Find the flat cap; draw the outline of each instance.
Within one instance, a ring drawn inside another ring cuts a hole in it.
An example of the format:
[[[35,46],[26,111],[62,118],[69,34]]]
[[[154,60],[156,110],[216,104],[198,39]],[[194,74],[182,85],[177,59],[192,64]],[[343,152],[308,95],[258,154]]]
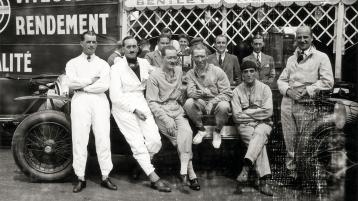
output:
[[[190,41],[190,46],[191,46],[195,45],[199,43],[203,43],[203,39],[200,37],[196,37]]]
[[[257,66],[255,62],[248,60],[246,61],[244,61],[241,66],[241,71],[243,71],[250,68],[255,68],[253,69],[257,70]]]

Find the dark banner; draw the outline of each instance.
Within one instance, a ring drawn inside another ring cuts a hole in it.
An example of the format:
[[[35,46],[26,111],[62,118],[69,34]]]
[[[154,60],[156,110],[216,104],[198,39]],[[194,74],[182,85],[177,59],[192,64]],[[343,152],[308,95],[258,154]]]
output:
[[[88,30],[92,30],[98,33],[98,39],[99,46],[97,54],[105,59],[110,53],[119,35],[118,16],[118,0],[112,1],[92,0],[88,1],[70,0],[12,0],[10,4],[3,4],[6,6],[0,6],[0,14],[4,13],[1,23],[0,44],[0,75],[4,75],[4,73],[19,74],[60,73],[66,63],[70,58],[80,54],[81,50],[79,46],[80,38],[80,34]],[[9,16],[8,23],[2,22],[7,20]],[[8,0],[1,0],[6,2]]]
[[[115,44],[119,37],[119,21],[118,16],[119,4],[119,0],[0,0],[0,111],[0,115],[17,114],[24,112],[24,107],[21,107],[21,103],[14,104],[13,99],[20,96],[29,95],[34,91],[27,86],[26,81],[10,80],[4,78],[7,74],[13,77],[24,76],[35,76],[41,74],[58,74],[63,73],[67,62],[72,58],[78,56],[82,51],[80,44],[80,34],[88,30],[94,30],[98,35],[98,45],[96,53],[98,56],[106,60],[115,48]]]

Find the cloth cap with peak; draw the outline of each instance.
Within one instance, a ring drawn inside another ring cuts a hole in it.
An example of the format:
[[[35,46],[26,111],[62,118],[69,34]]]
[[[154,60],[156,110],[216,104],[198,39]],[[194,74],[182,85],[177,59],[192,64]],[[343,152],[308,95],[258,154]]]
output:
[[[257,66],[255,62],[248,60],[246,61],[244,61],[241,66],[241,71],[243,71],[250,68],[255,68],[253,69],[257,70]]]
[[[196,44],[204,42],[202,41],[204,40],[200,37],[196,37],[190,41],[190,46],[196,45]]]

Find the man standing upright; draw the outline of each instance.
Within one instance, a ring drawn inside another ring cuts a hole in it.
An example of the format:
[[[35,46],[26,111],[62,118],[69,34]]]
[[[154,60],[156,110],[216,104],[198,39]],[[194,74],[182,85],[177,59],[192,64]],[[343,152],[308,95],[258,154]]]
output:
[[[110,109],[108,100],[104,92],[108,90],[110,79],[110,67],[106,62],[95,55],[95,51],[97,46],[96,34],[89,30],[81,35],[82,54],[70,60],[66,65],[66,75],[68,78],[68,83],[69,89],[76,91],[71,102],[71,119],[72,131],[73,153],[73,165],[74,171],[78,179],[73,189],[75,193],[79,192],[86,187],[85,174],[85,170],[87,159],[87,147],[91,125],[95,136],[96,151],[102,175],[102,186],[112,190],[117,190],[117,186],[111,182],[108,176],[113,167],[111,158],[110,137]]]
[[[168,138],[177,149],[179,154],[181,168],[180,169],[180,175],[182,180],[182,184],[184,187],[188,185],[188,180],[190,183],[189,187],[195,190],[200,190],[200,186],[196,175],[193,168],[192,157],[192,131],[188,121],[184,116],[184,111],[180,103],[183,96],[181,88],[182,86],[182,72],[181,67],[177,65],[178,58],[176,49],[172,46],[167,46],[162,49],[162,53],[164,60],[162,68],[155,71],[150,75],[147,84],[146,97],[157,124],[162,134],[168,137]]]
[[[168,35],[163,34],[159,36],[157,46],[158,44],[158,50],[153,51],[146,54],[144,58],[147,59],[150,64],[151,65],[159,68],[162,66],[163,62],[163,58],[161,54],[161,51],[164,47],[169,45],[170,43],[170,39]]]
[[[287,153],[286,162],[286,166],[289,171],[289,176],[296,180],[297,174],[295,159],[295,148],[301,134],[306,128],[310,122],[314,122],[317,115],[317,113],[306,112],[308,111],[315,111],[315,106],[312,104],[304,104],[310,101],[320,90],[328,90],[333,87],[334,81],[331,64],[327,55],[319,51],[312,45],[313,37],[311,28],[307,26],[300,26],[296,32],[296,36],[297,48],[293,55],[288,58],[286,66],[282,72],[277,82],[279,90],[283,97],[281,105],[281,121]]]
[[[188,81],[187,88],[188,98],[185,104],[184,108],[188,116],[192,120],[199,131],[193,140],[194,145],[201,143],[203,138],[207,133],[203,124],[202,119],[203,114],[214,114],[215,116],[216,127],[214,130],[212,143],[214,148],[219,149],[221,144],[221,131],[228,119],[230,110],[230,103],[232,95],[232,92],[230,88],[230,83],[228,77],[222,69],[212,64],[207,64],[207,54],[205,46],[200,44],[193,47],[192,52],[192,58],[195,64],[194,68],[187,72]]]
[[[240,67],[238,59],[235,55],[229,54],[227,51],[227,40],[226,36],[222,35],[218,35],[215,40],[215,44],[216,52],[208,56],[208,60],[207,62],[216,65],[214,66],[218,66],[223,69],[223,70],[226,74],[229,80],[231,85],[236,85],[240,83],[241,82],[241,78]]]
[[[162,181],[156,173],[151,161],[154,154],[158,153],[161,147],[161,140],[158,128],[144,96],[144,92],[147,80],[152,67],[146,59],[137,58],[138,48],[137,42],[132,36],[128,36],[123,39],[123,48],[125,57],[119,60],[112,66],[110,74],[111,79],[110,84],[110,98],[112,102],[112,113],[119,128],[131,148],[133,155],[145,173],[149,178],[151,182],[151,187],[162,192],[170,192],[171,190],[169,186]]]
[[[232,109],[233,119],[237,126],[241,139],[248,147],[244,159],[244,166],[240,174],[237,178],[238,183],[237,186],[237,192],[242,193],[240,182],[246,182],[248,179],[248,170],[254,167],[260,178],[260,183],[259,188],[260,192],[266,195],[272,196],[272,191],[267,181],[270,177],[271,173],[266,147],[267,142],[272,129],[272,122],[270,118],[273,113],[273,108],[272,93],[270,87],[256,79],[257,65],[251,61],[244,61],[241,68],[242,72],[243,82],[233,90]]]
[[[262,48],[263,48],[265,44],[263,38],[263,36],[259,34],[256,34],[253,38],[251,45],[253,49],[253,53],[243,59],[243,62],[248,61],[250,61],[255,62],[258,68],[258,79],[272,88],[276,73],[275,71],[274,60],[272,56],[267,55],[262,52]]]

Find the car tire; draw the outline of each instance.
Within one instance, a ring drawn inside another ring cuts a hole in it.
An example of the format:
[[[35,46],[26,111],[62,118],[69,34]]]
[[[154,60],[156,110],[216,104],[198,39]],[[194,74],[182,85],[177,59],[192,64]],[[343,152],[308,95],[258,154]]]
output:
[[[51,110],[44,110],[31,114],[24,119],[15,130],[12,142],[12,151],[15,162],[22,172],[29,177],[33,181],[55,181],[62,180],[69,176],[72,172],[72,148],[71,127],[69,118],[62,112]]]
[[[325,193],[330,182],[333,179],[339,180],[339,178],[330,178],[333,175],[337,175],[338,172],[345,168],[345,161],[346,157],[340,153],[345,153],[345,137],[344,133],[336,129],[333,120],[329,120],[323,124],[319,124],[312,127],[312,132],[305,132],[300,138],[297,150],[299,150],[297,153],[298,171],[299,175],[302,180],[304,189],[312,192],[321,193]]]

